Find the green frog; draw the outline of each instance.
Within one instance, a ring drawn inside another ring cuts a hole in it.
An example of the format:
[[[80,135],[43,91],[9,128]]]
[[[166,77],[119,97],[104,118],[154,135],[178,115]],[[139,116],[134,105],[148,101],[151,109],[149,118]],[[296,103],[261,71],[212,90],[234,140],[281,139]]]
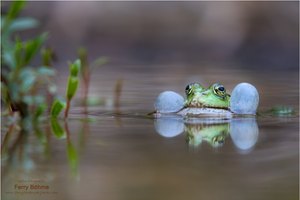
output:
[[[209,116],[231,118],[236,115],[244,115],[259,116],[263,115],[280,116],[294,116],[296,112],[292,107],[286,106],[282,106],[276,107],[266,111],[258,113],[256,111],[258,104],[258,93],[255,87],[250,84],[246,83],[241,83],[236,86],[233,91],[232,96],[228,94],[225,88],[222,84],[218,83],[213,84],[207,88],[198,83],[192,83],[187,85],[185,91],[186,97],[186,101],[182,100],[182,104],[178,103],[181,99],[173,97],[171,99],[169,94],[164,94],[164,96],[159,98],[155,113],[158,113],[157,117],[161,114],[166,113],[172,114],[172,113],[186,117],[207,117]],[[167,111],[170,104],[172,108],[170,112]],[[174,106],[179,110],[173,109]],[[163,112],[159,113],[161,109]],[[177,96],[181,96],[178,93]],[[242,99],[241,96],[245,96]]]
[[[185,90],[186,96],[185,104],[183,110],[178,113],[189,114],[218,114],[230,116],[230,94],[227,93],[225,88],[222,84],[218,83],[214,83],[209,87],[207,89],[198,83],[192,83],[187,85]],[[261,116],[295,116],[296,112],[294,108],[290,106],[275,106],[268,110],[264,111],[257,112],[256,115]]]
[[[185,103],[185,107],[207,108],[229,109],[230,101],[230,96],[226,91],[225,87],[222,84],[218,83],[213,84],[209,87],[207,89],[202,86],[198,83],[192,83],[188,85],[187,84],[185,91],[187,97]]]

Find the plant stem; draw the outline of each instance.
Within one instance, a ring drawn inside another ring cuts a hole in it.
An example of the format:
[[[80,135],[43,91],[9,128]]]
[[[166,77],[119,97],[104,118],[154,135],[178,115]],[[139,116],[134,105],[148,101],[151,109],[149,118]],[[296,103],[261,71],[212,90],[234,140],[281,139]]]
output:
[[[114,100],[114,107],[117,113],[121,112],[120,111],[119,109],[120,105],[120,100],[123,84],[123,83],[122,79],[118,79],[115,86],[115,92],[114,90],[115,95]]]
[[[68,117],[69,110],[70,106],[70,100],[67,100],[66,107],[64,115],[65,119]]]
[[[90,78],[90,74],[87,74],[84,79],[83,84],[84,82],[84,87],[83,102],[84,110],[84,114],[87,114],[88,110],[87,112],[87,105],[88,107],[87,102],[88,98],[89,86]],[[89,73],[88,71],[87,73]]]

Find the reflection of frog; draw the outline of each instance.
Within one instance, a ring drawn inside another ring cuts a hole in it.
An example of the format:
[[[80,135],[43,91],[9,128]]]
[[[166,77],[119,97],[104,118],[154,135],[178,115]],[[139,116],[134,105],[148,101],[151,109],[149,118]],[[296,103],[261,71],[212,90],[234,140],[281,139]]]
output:
[[[224,86],[218,83],[216,83],[212,85],[208,88],[206,89],[199,84],[197,83],[188,84],[185,91],[187,98],[185,102],[185,107],[194,107],[219,108],[228,109],[230,101],[230,95],[226,93]]]
[[[176,117],[164,116],[154,120],[154,126],[156,131],[162,136],[168,138],[172,138],[182,133],[186,133],[186,140],[189,145],[195,147],[199,146],[203,141],[203,140],[208,143],[213,147],[218,147],[222,146],[229,135],[230,135],[234,145],[239,149],[243,151],[252,149],[258,139],[259,131],[256,121],[256,118],[252,117],[234,118],[224,119],[226,118],[202,118]]]
[[[195,147],[201,144],[203,140],[207,142],[213,147],[218,147],[223,145],[227,136],[229,136],[229,124],[227,123],[224,123],[220,124],[213,124],[209,125],[199,124],[185,124],[185,131],[187,134],[187,140],[188,144]]]

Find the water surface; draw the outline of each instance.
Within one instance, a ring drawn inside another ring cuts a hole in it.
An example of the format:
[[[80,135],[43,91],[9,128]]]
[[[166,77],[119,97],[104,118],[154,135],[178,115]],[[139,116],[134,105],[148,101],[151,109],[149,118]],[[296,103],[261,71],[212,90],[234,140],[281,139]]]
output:
[[[191,144],[187,139],[187,131],[191,123],[174,119],[161,124],[167,131],[171,129],[171,135],[163,134],[157,129],[159,121],[146,114],[152,111],[155,98],[160,91],[173,90],[183,94],[186,82],[198,80],[207,85],[215,81],[222,82],[230,92],[237,83],[244,81],[253,83],[260,91],[260,108],[264,109],[278,104],[287,104],[298,108],[298,83],[297,75],[280,71],[271,76],[249,71],[202,69],[193,68],[193,73],[181,67],[173,67],[174,75],[169,72],[167,67],[159,67],[139,71],[137,66],[117,67],[114,69],[108,68],[94,74],[91,90],[91,94],[106,97],[105,106],[89,107],[89,115],[82,114],[82,108],[75,105],[72,108],[69,121],[57,120],[64,132],[62,135],[55,135],[51,129],[50,118],[38,125],[34,130],[27,132],[20,130],[16,125],[10,133],[8,127],[2,127],[2,199],[53,199],[57,200],[78,199],[104,199],[108,200],[121,199],[173,199],[217,199],[239,200],[244,199],[279,199],[299,199],[299,129],[298,116],[282,117],[256,117],[245,123],[242,119],[219,119],[215,121],[204,119],[193,122],[199,131],[210,128],[212,134],[220,124],[228,128],[223,141],[215,147],[207,140]],[[117,78],[113,70],[119,70],[118,78],[122,78],[123,82],[121,105],[116,112],[109,102],[113,99],[113,87]],[[65,79],[58,79],[58,84],[64,84]],[[30,188],[30,184],[41,188]],[[18,186],[29,186],[28,190]],[[63,87],[58,90],[63,95]]]

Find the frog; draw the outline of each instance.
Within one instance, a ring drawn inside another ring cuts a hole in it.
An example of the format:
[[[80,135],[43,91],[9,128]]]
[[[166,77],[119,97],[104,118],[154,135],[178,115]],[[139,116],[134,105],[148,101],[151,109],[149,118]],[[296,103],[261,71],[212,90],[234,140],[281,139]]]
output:
[[[201,84],[197,83],[192,83],[187,85],[185,89],[186,99],[184,106],[185,108],[189,107],[202,108],[209,108],[224,109],[228,110],[229,109],[230,101],[230,94],[227,93],[225,88],[222,84],[218,83],[215,83],[208,87],[209,88],[204,88]]]
[[[259,101],[259,95],[257,89],[252,85],[248,83],[238,83],[233,90],[231,95],[228,93],[223,85],[219,83],[215,83],[206,88],[199,83],[195,82],[194,83],[188,84],[185,89],[186,98],[185,98],[173,91],[166,91],[161,93],[158,97],[155,104],[155,111],[149,114],[155,114],[156,117],[166,114],[175,114],[184,117],[220,117],[231,118],[237,116],[246,116],[250,117],[270,115],[273,116],[295,116],[296,114],[295,109],[289,106],[278,106],[267,111],[258,112],[257,109]]]

